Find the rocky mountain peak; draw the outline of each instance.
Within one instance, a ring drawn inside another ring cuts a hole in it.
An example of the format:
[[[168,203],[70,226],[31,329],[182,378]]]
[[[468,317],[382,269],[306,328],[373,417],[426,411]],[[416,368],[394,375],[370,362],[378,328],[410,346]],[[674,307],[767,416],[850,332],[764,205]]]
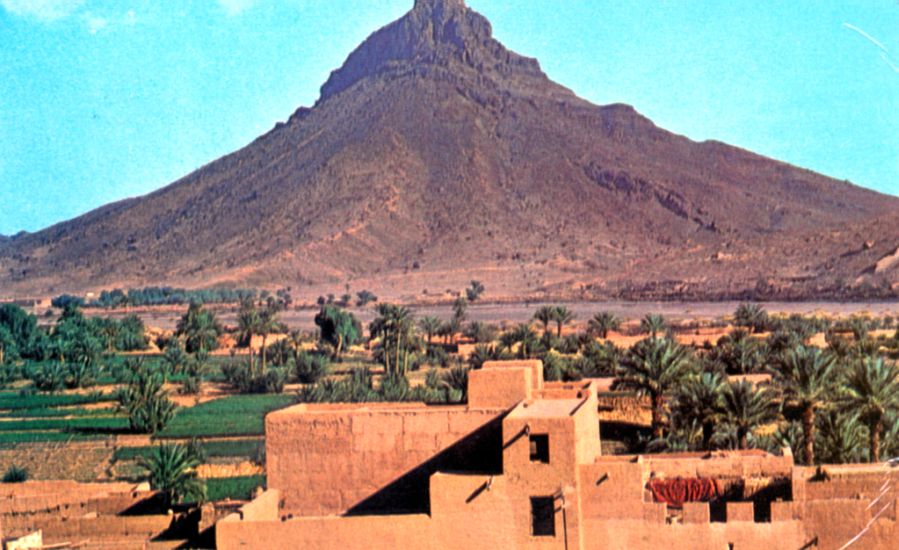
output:
[[[368,77],[389,72],[411,65],[467,66],[483,73],[499,72],[507,75],[514,72],[545,79],[537,61],[511,52],[492,37],[492,27],[486,18],[467,7],[463,0],[416,0],[412,10],[398,20],[375,32],[350,55],[342,67],[334,71],[321,90],[321,101],[326,100]]]

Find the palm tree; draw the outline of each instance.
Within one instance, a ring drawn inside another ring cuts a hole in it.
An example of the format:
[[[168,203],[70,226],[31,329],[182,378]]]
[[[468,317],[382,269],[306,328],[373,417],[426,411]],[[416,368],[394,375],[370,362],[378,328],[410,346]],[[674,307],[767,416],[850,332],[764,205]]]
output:
[[[896,364],[884,362],[882,358],[873,358],[869,357],[856,362],[846,376],[843,386],[843,393],[838,402],[844,410],[852,413],[867,426],[869,433],[869,459],[875,463],[880,461],[881,442],[885,428],[885,418],[899,412],[899,368]]]
[[[600,337],[601,338],[606,339],[610,331],[619,329],[622,321],[614,314],[610,312],[604,311],[596,314],[592,317],[588,323],[588,334]]]
[[[276,331],[279,325],[277,318],[279,310],[279,304],[270,296],[267,303],[259,308],[251,299],[242,301],[238,315],[238,324],[241,343],[242,342],[249,346],[251,366],[253,362],[253,351],[252,338],[257,335],[262,337],[260,356],[260,374],[264,376],[266,369],[266,358],[265,349],[268,335]]]
[[[292,330],[288,335],[288,340],[293,350],[294,357],[296,357],[300,354],[304,338],[302,333],[298,330]]]
[[[176,335],[185,337],[185,350],[189,353],[195,353],[201,349],[208,351],[216,349],[218,336],[223,330],[213,312],[204,309],[200,303],[192,302],[184,316],[179,320],[176,330]]]
[[[677,387],[692,368],[693,362],[688,349],[668,339],[648,338],[637,343],[620,364],[617,377],[614,383],[614,388],[629,389],[650,397],[652,410],[652,429],[654,438],[663,438],[664,426],[664,401],[666,393]]]
[[[450,321],[450,325],[452,326],[454,334],[461,331],[463,322],[466,320],[467,316],[468,301],[463,297],[459,296],[453,303],[453,315]]]
[[[465,329],[464,334],[475,342],[480,344],[493,342],[496,338],[497,334],[497,328],[493,325],[478,321],[471,321]]]
[[[443,321],[435,334],[443,339],[444,345],[449,345],[451,340],[455,338],[455,330],[451,322],[447,321]]]
[[[731,374],[746,374],[757,372],[763,365],[765,359],[762,344],[754,338],[750,337],[748,332],[741,328],[719,339],[709,355],[710,360],[720,365],[727,372]]]
[[[439,318],[432,316],[427,316],[419,319],[419,327],[425,334],[427,339],[427,343],[429,346],[432,344],[433,336],[439,332],[442,322]]]
[[[238,338],[240,346],[248,345],[252,358],[252,338],[256,333],[256,329],[259,325],[259,311],[254,301],[250,298],[246,298],[241,301],[239,310],[237,315],[238,329]]]
[[[817,432],[816,445],[819,451],[817,455],[822,463],[836,464],[862,462],[865,444],[864,435],[866,430],[853,415],[842,413],[836,410],[828,410],[818,416],[820,426]]]
[[[269,297],[265,306],[261,309],[258,320],[258,324],[256,327],[256,333],[262,336],[261,349],[261,369],[260,373],[264,376],[266,373],[266,346],[267,336],[279,330],[280,324],[277,318],[280,309],[280,305],[274,298]]]
[[[739,305],[734,315],[734,321],[737,326],[743,327],[755,332],[762,332],[768,320],[768,314],[762,307],[756,304],[749,303],[745,303]]]
[[[140,363],[129,384],[119,392],[118,397],[121,407],[128,412],[130,428],[135,432],[153,434],[163,429],[168,422],[174,417],[175,405],[168,397],[168,393],[164,388],[164,378],[159,371],[151,369]]]
[[[538,340],[537,336],[529,324],[525,323],[521,323],[512,330],[511,335],[513,342],[519,345],[519,349],[518,353],[520,358],[525,359],[530,358],[538,344]]]
[[[703,372],[696,376],[688,377],[678,389],[673,399],[672,413],[679,420],[678,424],[686,426],[692,425],[694,422],[700,426],[702,431],[702,449],[709,449],[716,424],[722,419],[722,394],[724,387],[724,377],[718,372]]]
[[[801,418],[804,440],[804,459],[807,465],[815,464],[815,454],[814,450],[816,419],[816,411],[825,405],[831,395],[833,373],[836,362],[833,356],[817,348],[809,348],[802,346],[784,353],[773,370],[774,381],[782,388],[785,400],[798,408],[801,412]]]
[[[654,314],[648,314],[640,321],[640,327],[642,331],[650,335],[651,338],[656,339],[659,333],[664,332],[667,327],[667,323],[665,319],[662,315]]]
[[[410,311],[404,307],[386,303],[378,305],[377,310],[379,316],[370,323],[369,329],[372,338],[379,338],[381,342],[385,372],[389,375],[405,375],[407,370],[410,352],[415,338],[414,329],[414,320]]]
[[[561,338],[561,336],[563,325],[569,324],[575,317],[574,313],[564,306],[555,306],[552,310],[552,320],[557,324],[557,338]]]
[[[478,344],[470,354],[468,358],[469,367],[473,370],[477,370],[481,368],[485,362],[498,360],[502,358],[502,354],[496,346],[485,344]]]
[[[725,386],[722,395],[722,403],[724,416],[728,424],[734,428],[739,449],[749,449],[748,437],[750,433],[760,426],[771,423],[776,420],[780,412],[776,394],[772,390],[759,388],[747,381],[730,382]]]
[[[539,322],[543,325],[543,329],[544,335],[548,334],[550,324],[555,318],[555,307],[546,305],[538,308],[533,315],[533,319]]]
[[[205,497],[206,490],[205,483],[197,477],[196,467],[200,465],[200,460],[187,446],[179,444],[164,444],[156,447],[149,458],[141,458],[141,465],[148,471],[151,488],[159,491],[163,495],[165,508],[169,508],[172,504],[188,500],[202,501]]]

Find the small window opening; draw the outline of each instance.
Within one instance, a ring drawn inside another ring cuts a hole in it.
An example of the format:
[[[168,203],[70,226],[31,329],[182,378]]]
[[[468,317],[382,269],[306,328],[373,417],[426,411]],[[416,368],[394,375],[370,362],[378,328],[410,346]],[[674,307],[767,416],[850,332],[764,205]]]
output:
[[[549,436],[545,434],[529,435],[530,449],[530,459],[532,462],[549,463]]]
[[[531,497],[532,536],[555,536],[555,507],[553,497]]]

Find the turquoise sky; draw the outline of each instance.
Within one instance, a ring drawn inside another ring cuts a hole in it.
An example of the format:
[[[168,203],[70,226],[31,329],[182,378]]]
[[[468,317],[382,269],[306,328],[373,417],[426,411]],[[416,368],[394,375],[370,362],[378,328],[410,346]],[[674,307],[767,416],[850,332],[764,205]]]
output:
[[[411,9],[411,0],[0,0],[0,234],[36,230],[118,199],[150,192],[245,144],[288,117],[298,106],[313,104],[326,77],[370,33]],[[899,4],[896,0],[688,1],[469,0],[468,4],[492,20],[496,37],[518,52],[539,58],[549,76],[596,103],[628,102],[663,127],[698,140],[716,139],[889,193],[899,194]]]

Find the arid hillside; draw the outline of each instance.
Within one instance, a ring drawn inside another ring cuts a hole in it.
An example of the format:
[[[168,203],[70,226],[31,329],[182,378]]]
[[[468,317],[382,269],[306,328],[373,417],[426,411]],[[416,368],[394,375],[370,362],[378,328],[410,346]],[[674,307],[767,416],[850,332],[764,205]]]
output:
[[[0,294],[31,295],[154,283],[198,287],[226,284],[303,289],[366,287],[384,296],[419,298],[482,279],[492,298],[709,298],[754,296],[776,298],[899,296],[899,261],[882,261],[899,248],[899,200],[717,142],[696,142],[659,128],[628,105],[593,106],[547,78],[536,60],[514,54],[492,38],[490,23],[459,0],[417,0],[411,12],[370,36],[325,83],[315,107],[298,109],[287,121],[245,147],[150,195],[116,203],[36,233],[0,240]]]

